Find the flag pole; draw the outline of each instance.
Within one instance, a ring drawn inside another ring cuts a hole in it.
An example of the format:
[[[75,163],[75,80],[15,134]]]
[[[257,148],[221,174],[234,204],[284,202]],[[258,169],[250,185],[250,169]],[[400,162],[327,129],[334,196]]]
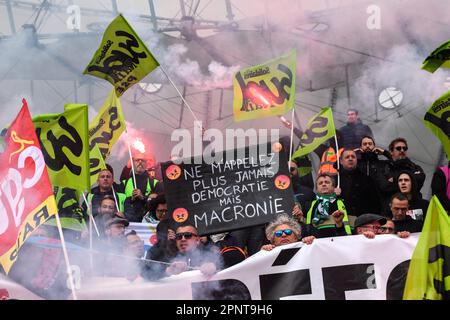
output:
[[[89,217],[90,216],[92,216],[92,211],[91,204],[89,204],[85,195],[83,191],[82,195],[87,207]],[[92,219],[92,222],[96,231],[98,237],[100,237],[100,236],[96,223],[94,219]]]
[[[120,211],[117,198],[116,195],[114,187],[114,185],[112,185],[112,190],[116,206],[117,211],[120,212]],[[114,181],[113,182],[114,184]]]
[[[89,239],[90,257],[90,261],[91,273],[92,275],[94,271],[93,256],[93,244],[92,227],[92,221],[93,219],[91,215],[89,215],[90,222],[89,225]]]
[[[293,149],[293,137],[294,127],[293,123],[294,119],[294,114],[295,108],[296,107],[292,108],[291,121],[291,125],[290,142],[289,158],[288,165],[288,169],[290,173],[290,163],[292,155]]]
[[[337,164],[338,175],[337,176],[338,179],[337,184],[337,188],[340,188],[340,169],[339,152],[339,148],[337,139],[337,135],[335,134],[334,136],[336,148]]]
[[[68,275],[70,286],[72,292],[73,300],[77,300],[77,296],[75,290],[74,279],[73,279],[69,260],[66,247],[61,224],[58,211],[55,215],[56,219],[57,226],[59,233],[60,237],[63,251],[64,258],[66,265],[66,271]]]
[[[135,173],[134,168],[133,159],[131,151],[130,143],[129,142],[127,138],[127,142],[129,154],[131,165],[132,177],[133,175],[134,188],[137,189],[137,186]],[[126,132],[128,135],[127,131]]]
[[[160,66],[159,66],[161,70],[165,75],[169,81],[180,97],[185,105],[186,105],[194,118],[199,124],[200,122],[194,113],[192,109],[189,105],[187,101],[186,101],[181,93],[172,80],[168,74],[165,70],[161,64]],[[200,127],[201,130],[204,128]]]

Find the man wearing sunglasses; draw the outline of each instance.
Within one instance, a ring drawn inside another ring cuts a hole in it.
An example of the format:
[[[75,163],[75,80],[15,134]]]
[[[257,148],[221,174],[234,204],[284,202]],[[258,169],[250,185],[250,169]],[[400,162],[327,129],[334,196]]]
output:
[[[426,177],[423,169],[408,158],[408,145],[406,139],[400,137],[391,141],[389,145],[389,150],[392,156],[392,160],[379,177],[378,182],[383,200],[382,207],[387,207],[388,204],[392,195],[397,192],[398,188],[394,180],[395,177],[399,175],[403,171],[409,171],[414,178],[416,183],[417,189],[419,193],[423,185]]]
[[[213,246],[203,245],[198,234],[197,230],[193,225],[187,224],[183,224],[176,227],[175,240],[178,253],[166,270],[166,275],[176,275],[182,272],[197,269],[199,269],[204,275],[209,276],[213,275],[222,264],[220,254]]]

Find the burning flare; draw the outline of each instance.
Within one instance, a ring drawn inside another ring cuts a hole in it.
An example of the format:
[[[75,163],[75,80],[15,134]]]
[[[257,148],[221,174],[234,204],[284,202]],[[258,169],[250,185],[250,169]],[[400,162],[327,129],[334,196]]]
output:
[[[133,142],[133,145],[134,149],[135,149],[142,153],[145,153],[145,146],[143,142],[139,138],[135,138],[137,139]]]

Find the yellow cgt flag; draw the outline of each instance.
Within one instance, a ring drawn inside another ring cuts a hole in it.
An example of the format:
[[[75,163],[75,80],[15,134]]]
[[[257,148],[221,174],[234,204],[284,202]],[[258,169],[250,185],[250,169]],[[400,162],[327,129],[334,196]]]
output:
[[[149,73],[159,66],[158,62],[154,57],[123,16],[119,14],[110,24],[105,31],[103,37],[102,42],[91,61],[86,68],[83,73],[92,75],[106,80],[114,85],[117,96],[119,97],[130,87],[141,80]]]
[[[404,300],[435,300],[450,299],[450,218],[435,195],[430,202],[422,231],[412,257],[410,264],[403,296]]]
[[[278,115],[282,115],[293,108],[295,100],[296,60],[296,50],[292,50],[289,54],[263,64],[243,69],[236,73],[233,79],[233,89],[234,93],[233,104],[234,119],[236,122]]]
[[[105,167],[100,164],[109,157],[112,147],[126,129],[126,125],[120,101],[117,97],[114,90],[112,90],[109,96],[95,118],[90,124],[89,129],[90,170],[91,185],[96,182],[98,173]]]
[[[320,113],[316,115],[309,121],[303,134],[300,140],[301,146],[292,156],[292,160],[293,159],[306,155],[314,151],[318,146],[326,141],[335,135],[336,133],[333,117],[332,109],[328,107],[326,108],[322,108]]]
[[[50,179],[53,186],[65,187],[74,189],[80,192],[90,190],[89,161],[88,134],[88,106],[84,104],[66,104],[64,113],[60,114],[51,114],[41,115],[33,118],[33,122],[42,150]]]

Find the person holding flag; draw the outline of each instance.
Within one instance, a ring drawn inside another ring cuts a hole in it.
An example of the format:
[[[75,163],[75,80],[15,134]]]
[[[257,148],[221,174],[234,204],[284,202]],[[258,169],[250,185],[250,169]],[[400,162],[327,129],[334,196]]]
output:
[[[124,203],[125,213],[126,218],[131,222],[141,222],[147,210],[147,201],[163,191],[162,186],[158,180],[150,177],[147,171],[147,159],[146,155],[140,152],[135,152],[132,156],[133,168],[128,179],[123,181],[122,182],[125,193],[126,199]]]

